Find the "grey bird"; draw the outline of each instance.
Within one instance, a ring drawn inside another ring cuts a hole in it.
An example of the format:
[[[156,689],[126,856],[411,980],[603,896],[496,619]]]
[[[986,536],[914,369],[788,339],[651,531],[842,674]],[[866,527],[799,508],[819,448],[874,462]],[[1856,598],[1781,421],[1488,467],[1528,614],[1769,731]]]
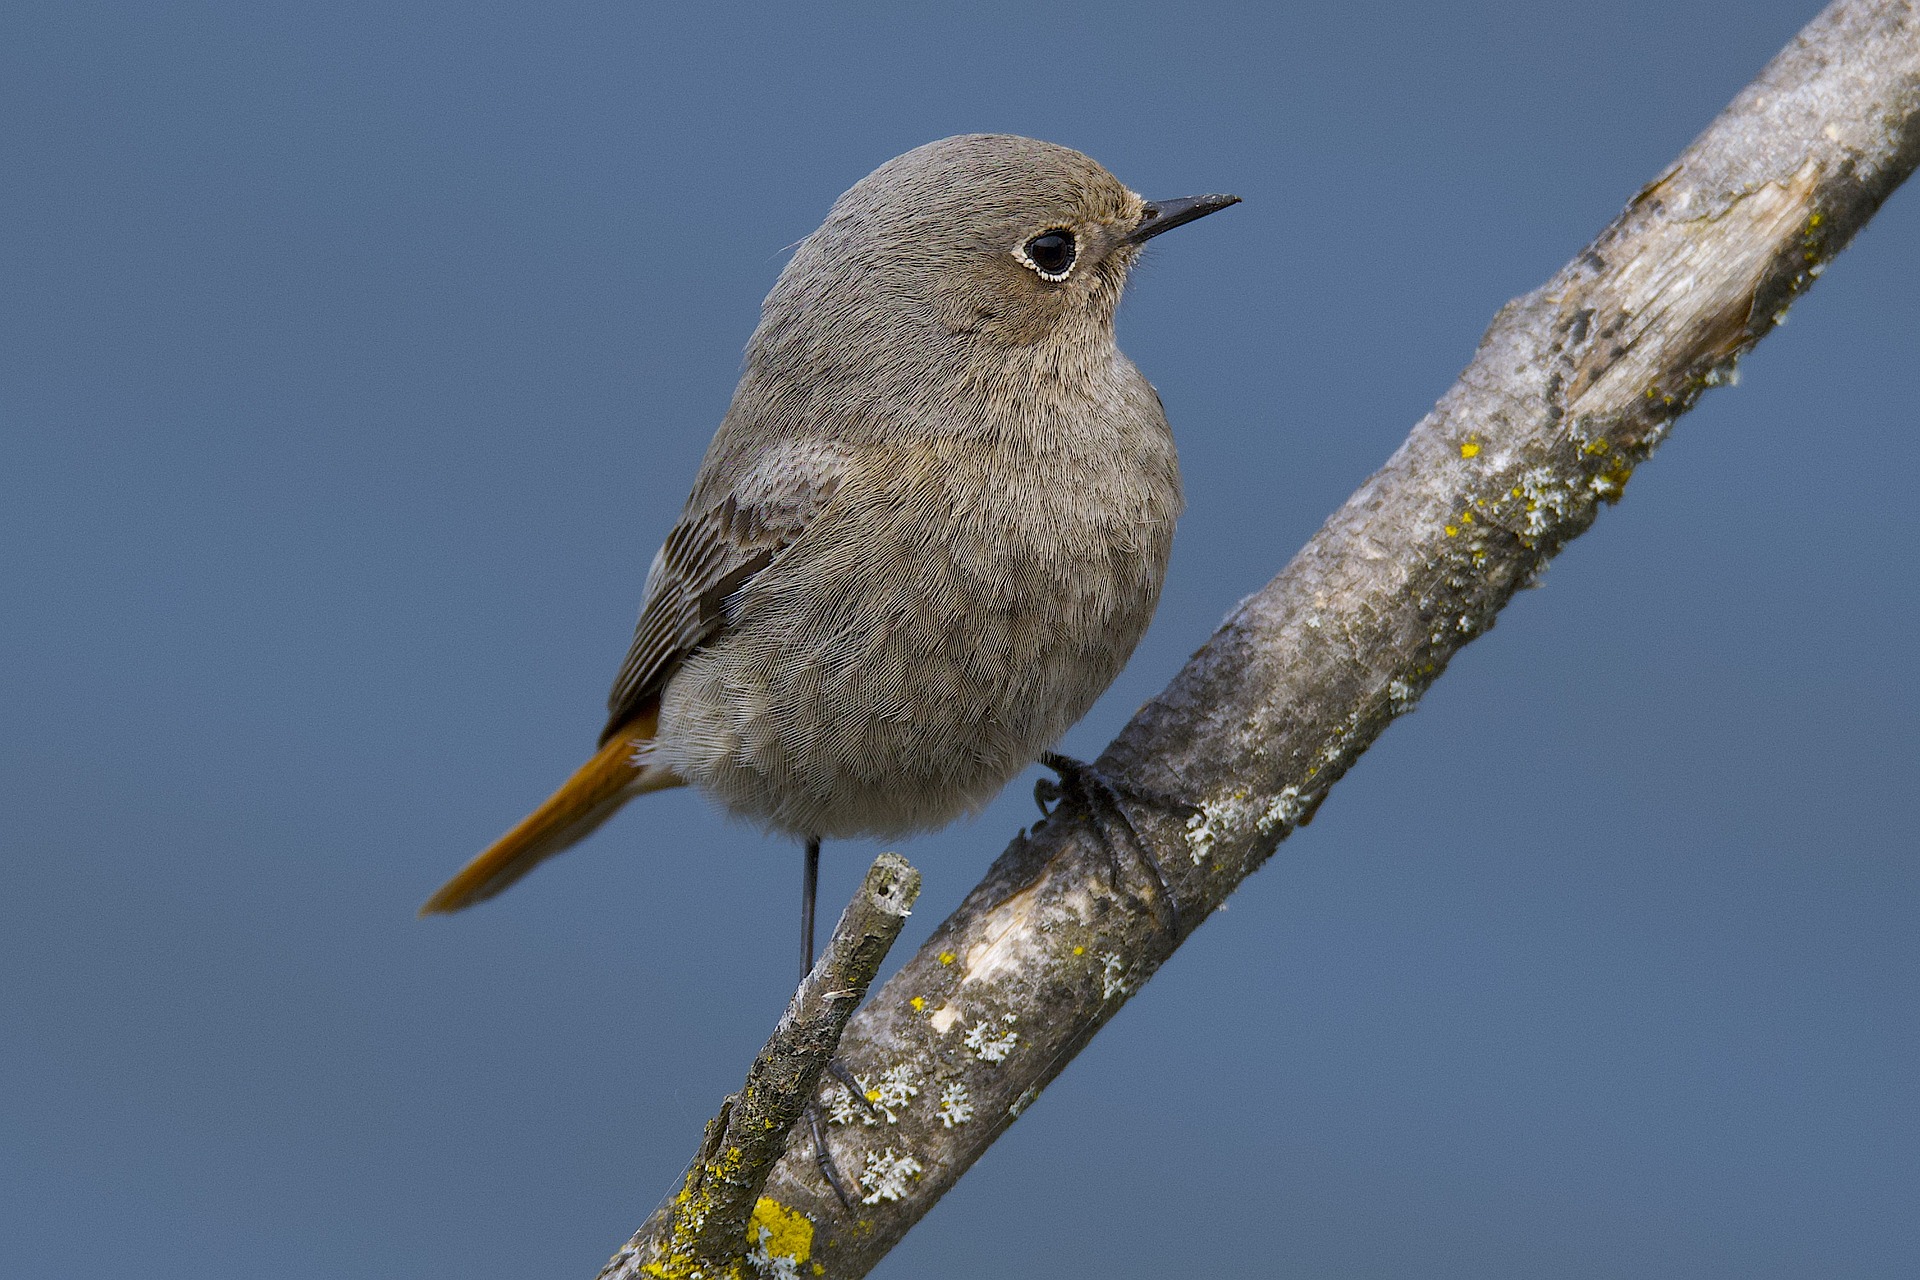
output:
[[[691,783],[740,816],[807,842],[803,955],[810,964],[812,901],[820,838],[925,832],[981,807],[1078,720],[1118,674],[1147,626],[1159,596],[1182,498],[1173,439],[1155,390],[1116,346],[1112,322],[1129,272],[1148,238],[1237,202],[1226,194],[1148,202],[1087,156],[1054,144],[1008,135],[966,135],[926,144],[885,164],[843,194],[783,270],[747,348],[745,371],[675,525],[653,562],[632,646],[614,684],[600,750],[560,790],[440,889],[421,913],[452,912],[497,894],[540,862],[580,841],[635,795]]]

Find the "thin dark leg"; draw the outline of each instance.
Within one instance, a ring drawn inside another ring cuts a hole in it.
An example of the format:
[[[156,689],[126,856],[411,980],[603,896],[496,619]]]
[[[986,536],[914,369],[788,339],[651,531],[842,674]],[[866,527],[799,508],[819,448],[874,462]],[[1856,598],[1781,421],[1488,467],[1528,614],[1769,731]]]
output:
[[[806,843],[803,877],[803,893],[801,923],[801,943],[802,949],[800,977],[803,981],[811,971],[815,960],[814,933],[815,906],[817,894],[821,841],[817,838],[809,838]]]
[[[854,1203],[838,1174],[837,1167],[827,1147],[817,1106],[809,1104],[806,1114],[815,1148],[815,1165],[848,1214],[854,1213]]]

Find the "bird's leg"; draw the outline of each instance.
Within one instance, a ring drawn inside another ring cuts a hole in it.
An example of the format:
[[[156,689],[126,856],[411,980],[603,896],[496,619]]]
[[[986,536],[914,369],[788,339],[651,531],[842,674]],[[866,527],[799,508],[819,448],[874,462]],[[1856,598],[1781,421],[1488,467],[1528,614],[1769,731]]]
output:
[[[1092,765],[1055,752],[1042,753],[1038,762],[1057,773],[1059,782],[1042,778],[1035,785],[1035,798],[1044,816],[1051,817],[1062,800],[1083,808],[1107,858],[1114,889],[1122,889],[1116,832],[1120,833],[1153,878],[1164,916],[1163,923],[1168,932],[1177,935],[1180,923],[1179,908],[1168,879],[1151,846],[1144,840],[1129,813],[1129,800],[1175,810],[1193,810],[1193,806],[1169,797],[1143,792],[1117,784]]]
[[[803,869],[800,981],[804,982],[815,963],[814,924],[818,882],[821,841],[815,836],[806,841]],[[848,1214],[854,1213],[854,1204],[842,1181],[826,1142],[817,1101],[808,1100],[806,1114],[815,1151],[815,1164]],[[827,1068],[854,1097],[871,1108],[871,1104],[845,1067],[836,1061],[830,1061]]]
[[[847,1213],[855,1214],[855,1206],[850,1194],[843,1184],[834,1161],[827,1147],[817,1104],[810,1102],[806,1113],[815,1149],[815,1163],[821,1174]]]
[[[829,1060],[825,1070],[872,1114],[878,1114],[877,1109],[856,1078],[845,1065],[837,1059]]]
[[[803,873],[803,887],[801,925],[801,940],[802,952],[799,977],[803,982],[811,971],[815,960],[814,939],[815,906],[817,894],[821,843],[818,837],[806,840]]]
[[[801,982],[811,973],[814,951],[814,934],[813,925],[817,892],[820,840],[816,839],[808,840],[803,879],[802,929],[802,957]],[[874,1108],[872,1102],[845,1065],[837,1059],[831,1059],[825,1069],[848,1090],[850,1094],[871,1112]]]

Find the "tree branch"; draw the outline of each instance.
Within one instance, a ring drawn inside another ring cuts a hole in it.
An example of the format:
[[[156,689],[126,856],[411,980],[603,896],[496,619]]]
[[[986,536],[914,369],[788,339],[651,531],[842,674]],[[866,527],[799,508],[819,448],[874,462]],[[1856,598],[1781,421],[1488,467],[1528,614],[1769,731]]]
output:
[[[1144,707],[1098,761],[1122,789],[1192,801],[1192,807],[1140,805],[1133,815],[1178,902],[1178,937],[1168,933],[1151,876],[1123,871],[1086,825],[1059,814],[1014,840],[977,888],[847,1028],[840,1055],[883,1106],[875,1114],[835,1108],[834,1151],[841,1168],[859,1171],[859,1218],[850,1221],[799,1142],[788,1147],[765,1187],[770,1202],[811,1225],[807,1248],[768,1254],[764,1274],[866,1275],[1199,923],[1312,812],[1347,768],[1570,539],[1583,532],[1703,391],[1732,377],[1736,360],[1766,334],[1920,160],[1920,17],[1909,0],[1838,0],[1814,20],[1673,164],[1547,285],[1501,309],[1456,385],[1276,579],[1243,603],[1162,694]]]

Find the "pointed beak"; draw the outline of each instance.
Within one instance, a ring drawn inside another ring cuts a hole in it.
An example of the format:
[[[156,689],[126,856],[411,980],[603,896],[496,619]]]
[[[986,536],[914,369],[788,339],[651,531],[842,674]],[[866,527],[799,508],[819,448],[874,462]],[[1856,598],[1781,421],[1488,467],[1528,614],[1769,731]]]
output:
[[[1139,244],[1164,232],[1198,219],[1240,202],[1240,197],[1224,194],[1209,194],[1175,199],[1148,202],[1137,226],[1125,239],[1126,243]]]

